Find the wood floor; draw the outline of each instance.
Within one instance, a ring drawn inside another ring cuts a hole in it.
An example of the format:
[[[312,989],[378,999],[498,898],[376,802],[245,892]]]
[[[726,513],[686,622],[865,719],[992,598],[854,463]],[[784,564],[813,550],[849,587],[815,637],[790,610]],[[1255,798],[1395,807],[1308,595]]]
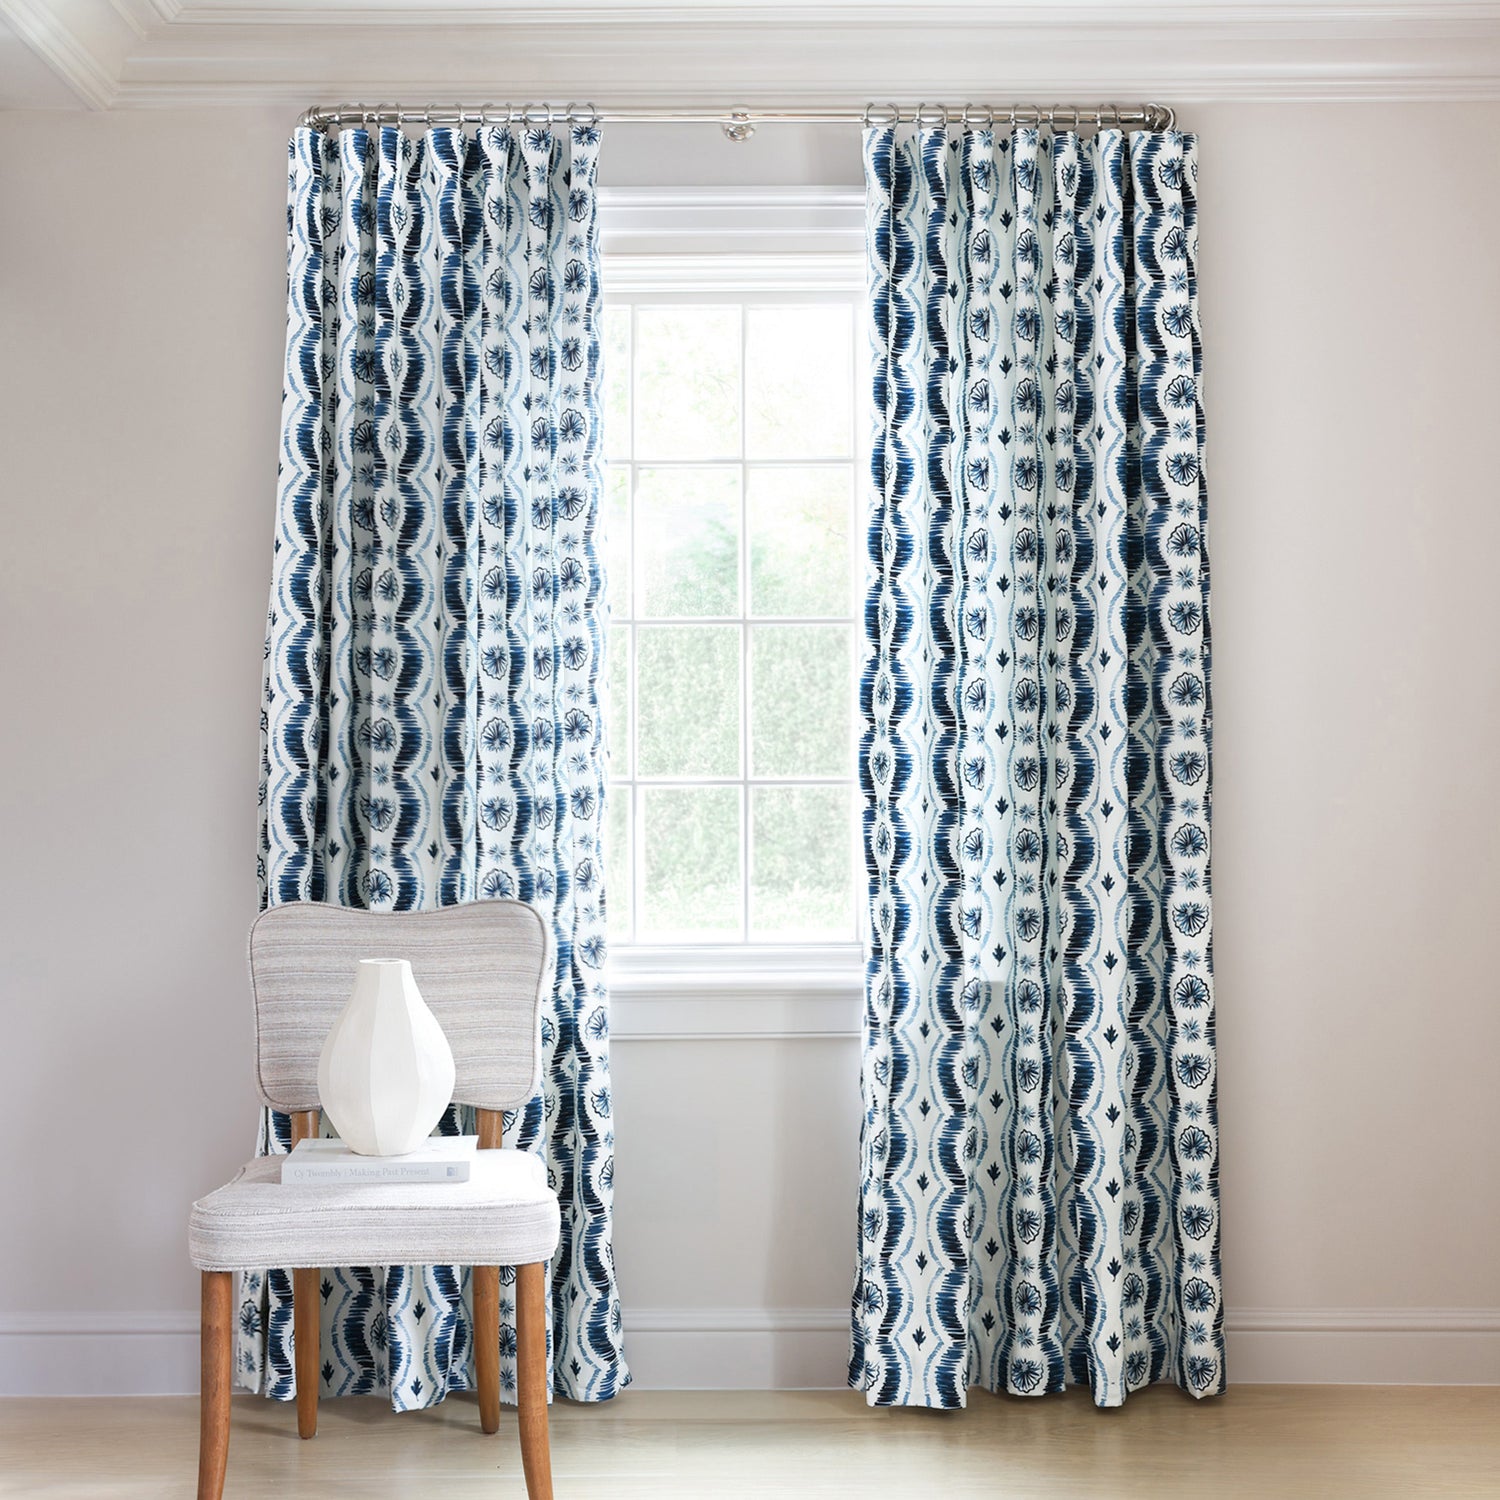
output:
[[[614,1500],[618,1497],[914,1497],[918,1500],[1128,1499],[1271,1500],[1500,1495],[1500,1388],[1292,1387],[1246,1386],[1200,1405],[1165,1387],[1138,1393],[1122,1411],[1096,1411],[1078,1391],[1038,1400],[999,1399],[976,1392],[962,1413],[868,1410],[855,1393],[626,1393],[604,1407],[554,1405],[552,1429],[557,1500]],[[291,1406],[236,1397],[225,1500],[385,1500],[462,1500],[524,1496],[513,1408],[506,1407],[498,1437],[482,1436],[473,1399],[455,1396],[434,1411],[396,1416],[376,1400],[325,1402],[316,1440],[300,1442]],[[192,1398],[0,1400],[0,1495],[63,1500],[175,1500],[193,1495],[197,1406]]]

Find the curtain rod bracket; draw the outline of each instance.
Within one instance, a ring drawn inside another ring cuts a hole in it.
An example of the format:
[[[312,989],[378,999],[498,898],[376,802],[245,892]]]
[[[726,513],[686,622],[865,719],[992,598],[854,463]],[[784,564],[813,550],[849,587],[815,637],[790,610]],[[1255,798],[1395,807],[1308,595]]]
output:
[[[746,142],[755,134],[756,126],[747,110],[733,110],[720,123],[725,138],[733,142]]]

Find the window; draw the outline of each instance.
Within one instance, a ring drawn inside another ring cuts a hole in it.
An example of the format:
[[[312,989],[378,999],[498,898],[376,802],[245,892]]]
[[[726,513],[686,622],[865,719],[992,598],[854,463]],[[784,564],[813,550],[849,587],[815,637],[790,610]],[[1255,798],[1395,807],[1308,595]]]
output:
[[[791,286],[755,291],[727,280],[699,291],[608,291],[604,318],[607,469],[604,527],[611,613],[607,687],[612,759],[605,843],[612,943],[631,946],[851,944],[858,936],[858,804],[854,774],[857,653],[855,475],[859,321],[853,292]]]

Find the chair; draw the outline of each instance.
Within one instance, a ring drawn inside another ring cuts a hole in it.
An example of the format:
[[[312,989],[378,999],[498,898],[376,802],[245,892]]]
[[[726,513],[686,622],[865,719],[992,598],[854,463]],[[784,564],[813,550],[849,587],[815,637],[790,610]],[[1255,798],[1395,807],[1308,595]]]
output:
[[[254,1159],[229,1183],[192,1206],[189,1254],[202,1273],[199,1500],[220,1500],[228,1460],[235,1273],[272,1266],[293,1268],[293,1319],[298,1431],[306,1439],[316,1432],[319,1376],[319,1268],[323,1266],[447,1263],[472,1266],[475,1367],[482,1430],[493,1434],[499,1427],[499,1266],[516,1266],[519,1429],[529,1500],[552,1500],[548,1427],[546,1263],[559,1244],[560,1209],[537,1156],[501,1147],[501,1111],[523,1106],[540,1087],[542,1004],[553,978],[551,931],[534,907],[496,899],[421,913],[375,913],[311,903],[288,903],[265,910],[250,929],[249,952],[254,997],[258,1088],[265,1104],[291,1115],[294,1141],[317,1134],[320,1118],[317,1069],[323,1039],[349,997],[358,958],[388,954],[409,959],[424,997],[446,1031],[456,1064],[455,1100],[477,1106],[480,1149],[470,1181],[464,1184],[281,1186],[279,1156]]]

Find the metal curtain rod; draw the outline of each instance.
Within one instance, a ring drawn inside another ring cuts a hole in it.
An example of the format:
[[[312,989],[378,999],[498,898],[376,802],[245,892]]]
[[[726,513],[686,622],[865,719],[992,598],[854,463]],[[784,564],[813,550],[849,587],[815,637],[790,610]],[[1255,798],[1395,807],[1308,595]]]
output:
[[[1075,128],[1113,126],[1165,130],[1175,128],[1175,111],[1159,104],[1036,105],[1032,104],[869,104],[863,108],[734,108],[726,111],[703,108],[600,108],[594,105],[535,103],[430,104],[419,107],[355,103],[310,107],[299,120],[301,127],[322,130],[346,126],[420,123],[424,125],[464,125],[503,121],[528,125],[626,123],[707,123],[720,125],[727,138],[737,141],[749,140],[760,123],[839,123],[884,126],[910,122],[930,128],[969,127],[990,128],[997,124]]]

